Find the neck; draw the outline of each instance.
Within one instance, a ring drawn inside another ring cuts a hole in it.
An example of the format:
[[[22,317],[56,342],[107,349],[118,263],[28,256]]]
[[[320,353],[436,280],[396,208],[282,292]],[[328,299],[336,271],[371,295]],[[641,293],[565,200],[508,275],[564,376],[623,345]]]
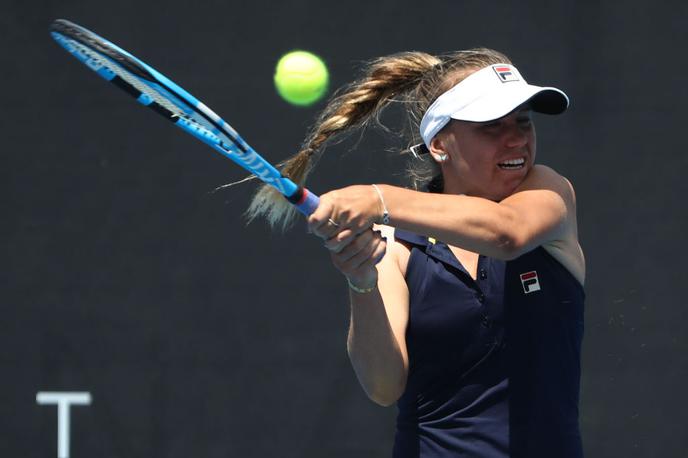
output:
[[[494,196],[490,196],[479,192],[477,193],[472,191],[466,187],[464,183],[461,182],[461,180],[447,180],[446,174],[442,194],[463,195],[471,197],[478,197],[490,200],[498,203],[500,199],[499,199]]]
[[[465,186],[457,180],[451,178],[444,174],[443,183],[444,181],[443,192],[444,194],[467,195],[471,195],[471,194]]]

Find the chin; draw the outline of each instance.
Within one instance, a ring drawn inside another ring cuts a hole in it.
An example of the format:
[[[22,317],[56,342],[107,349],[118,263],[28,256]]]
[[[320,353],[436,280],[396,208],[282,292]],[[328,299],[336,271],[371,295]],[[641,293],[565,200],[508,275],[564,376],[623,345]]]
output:
[[[524,181],[530,170],[530,167],[525,167],[517,171],[509,171],[510,176],[506,177],[506,180],[503,176],[500,185],[499,187],[500,191],[501,200],[511,195],[521,186]]]
[[[512,192],[510,193],[505,193],[497,195],[493,198],[490,198],[490,201],[491,200],[498,203],[502,201],[514,193]]]

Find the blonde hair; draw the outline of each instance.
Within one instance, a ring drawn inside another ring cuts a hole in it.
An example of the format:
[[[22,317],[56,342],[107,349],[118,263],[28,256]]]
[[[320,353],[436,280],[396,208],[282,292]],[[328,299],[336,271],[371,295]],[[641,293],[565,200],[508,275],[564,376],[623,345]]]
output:
[[[365,68],[363,77],[338,91],[319,116],[298,153],[282,163],[281,173],[303,187],[308,176],[329,143],[345,134],[378,120],[382,110],[392,102],[401,102],[407,107],[408,119],[407,127],[408,145],[420,143],[419,125],[424,113],[437,97],[476,70],[492,64],[512,62],[504,55],[488,48],[475,48],[440,56],[436,56],[421,52],[406,52],[378,58],[370,62]],[[279,192],[267,185],[262,185],[253,198],[247,212],[248,221],[264,215],[272,227],[279,226],[286,228],[293,220],[296,213],[295,209]],[[440,170],[436,163],[430,160],[414,160],[407,170],[414,189],[424,189],[434,192],[442,192],[442,178]]]

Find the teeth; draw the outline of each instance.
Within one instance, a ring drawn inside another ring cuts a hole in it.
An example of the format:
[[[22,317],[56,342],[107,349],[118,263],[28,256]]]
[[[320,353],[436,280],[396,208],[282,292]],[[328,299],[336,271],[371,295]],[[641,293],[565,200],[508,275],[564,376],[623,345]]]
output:
[[[501,163],[498,165],[505,165],[514,166],[521,165],[525,163],[525,159],[524,158],[520,158],[518,159],[508,160]]]

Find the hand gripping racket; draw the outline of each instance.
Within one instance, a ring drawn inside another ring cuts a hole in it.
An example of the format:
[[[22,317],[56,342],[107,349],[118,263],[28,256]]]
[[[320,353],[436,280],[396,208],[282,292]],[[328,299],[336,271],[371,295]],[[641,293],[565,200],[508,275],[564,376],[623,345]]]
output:
[[[182,88],[138,58],[85,28],[64,19],[57,19],[50,26],[51,36],[66,50],[96,73],[131,95],[140,103],[168,119],[181,129],[199,139],[276,189],[304,215],[310,215],[318,206],[319,198],[283,175],[245,142],[233,128],[205,105]]]

